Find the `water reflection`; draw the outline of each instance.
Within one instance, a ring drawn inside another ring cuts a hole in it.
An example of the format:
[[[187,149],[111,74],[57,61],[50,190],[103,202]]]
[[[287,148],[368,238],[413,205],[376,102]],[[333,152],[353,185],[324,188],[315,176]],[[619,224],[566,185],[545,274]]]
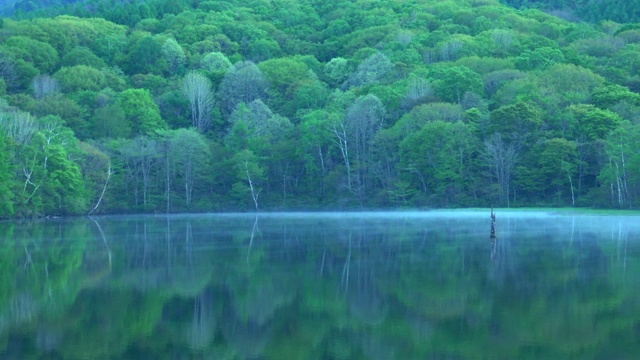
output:
[[[590,217],[503,213],[497,218],[497,239],[488,239],[489,222],[485,213],[452,213],[338,214],[187,215],[175,216],[96,217],[25,224],[0,223],[0,234],[6,234],[0,245],[0,358],[126,359],[201,358],[229,359],[390,359],[631,358],[640,351],[640,297],[637,293],[640,228],[635,217]]]

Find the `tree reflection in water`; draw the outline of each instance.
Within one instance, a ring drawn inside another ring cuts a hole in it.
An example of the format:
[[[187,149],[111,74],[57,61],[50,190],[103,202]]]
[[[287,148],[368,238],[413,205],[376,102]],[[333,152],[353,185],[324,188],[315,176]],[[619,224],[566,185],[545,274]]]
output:
[[[640,232],[632,217],[610,217],[604,222],[581,216],[501,215],[496,241],[488,243],[484,214],[425,213],[419,214],[351,214],[246,214],[109,217],[82,218],[26,224],[0,223],[0,231],[11,236],[0,245],[0,358],[129,359],[152,358],[288,359],[525,358],[628,358],[640,351],[636,341],[640,327],[639,264],[640,248],[634,240]]]

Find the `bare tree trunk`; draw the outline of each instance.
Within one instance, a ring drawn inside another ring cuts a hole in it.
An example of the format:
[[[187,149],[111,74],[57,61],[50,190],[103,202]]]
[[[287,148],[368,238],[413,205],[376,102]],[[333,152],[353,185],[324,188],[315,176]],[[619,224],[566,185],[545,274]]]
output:
[[[87,215],[91,215],[99,206],[103,198],[107,188],[110,177],[113,173],[111,169],[111,164],[109,163],[107,171],[107,177],[100,196],[96,204],[92,210]]]
[[[112,253],[110,248],[108,244],[104,233],[100,225],[94,218],[89,216],[90,219],[94,222],[97,227],[102,239],[106,249],[107,249],[109,267],[111,270],[112,264]]]
[[[625,194],[625,197],[629,206],[631,205],[631,201],[628,188],[626,169],[624,146],[623,144],[620,144],[620,156],[621,160],[623,185],[623,190]]]
[[[245,169],[248,183],[249,183],[250,191],[252,199],[253,200],[256,212],[259,210],[258,207],[258,200],[259,194],[261,190],[262,189],[258,190],[255,189],[249,169],[248,164],[248,160],[245,159],[243,164],[244,164]]]
[[[341,152],[345,165],[347,171],[347,175],[348,187],[349,191],[353,191],[351,173],[351,169],[349,157],[349,151],[348,147],[346,130],[342,122],[338,124],[333,124],[332,130],[335,136],[334,142],[337,144]]]
[[[258,214],[256,214],[250,236],[249,247],[248,246],[246,261],[248,265],[249,262],[249,258],[252,248],[255,235],[257,229],[258,221]]]
[[[570,184],[571,193],[572,205],[573,207],[575,204],[575,197],[574,188],[572,180],[572,178],[569,171],[567,169],[567,174]]]

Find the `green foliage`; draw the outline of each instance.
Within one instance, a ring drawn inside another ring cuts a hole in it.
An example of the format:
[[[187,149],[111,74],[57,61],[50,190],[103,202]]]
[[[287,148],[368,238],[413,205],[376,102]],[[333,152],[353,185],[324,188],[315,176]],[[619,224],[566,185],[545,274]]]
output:
[[[604,78],[588,69],[570,64],[557,64],[552,66],[541,74],[539,82],[542,88],[551,89],[559,95],[553,98],[560,100],[560,105],[583,103],[588,101],[591,93],[596,87],[602,86],[604,82]]]
[[[213,80],[214,85],[218,85],[228,70],[232,65],[228,58],[223,54],[219,52],[214,51],[206,54],[202,58],[200,62],[200,67],[205,71],[209,78]]]
[[[453,67],[438,67],[432,70],[429,75],[435,90],[437,96],[446,101],[460,103],[465,93],[469,91],[481,94],[484,88],[482,79],[479,74],[464,66],[455,66]]]
[[[616,84],[611,84],[602,87],[594,88],[591,95],[593,104],[602,109],[610,108],[622,102],[635,105],[640,105],[640,94],[631,91],[627,88]]]
[[[162,49],[162,53],[168,65],[171,72],[177,71],[180,67],[184,65],[186,61],[186,57],[184,51],[180,45],[174,39],[170,38],[163,43]]]
[[[75,48],[70,51],[61,59],[60,64],[63,67],[72,67],[78,65],[83,65],[95,68],[96,69],[101,69],[106,66],[105,61],[96,55],[88,48],[79,46]]]
[[[591,105],[578,105],[576,106],[569,107],[570,112],[576,118],[578,132],[588,139],[591,140],[602,139],[612,130],[622,123],[622,119],[616,113],[606,110],[599,109]]]
[[[474,148],[471,134],[466,125],[461,122],[451,123],[437,120],[426,124],[418,131],[411,134],[400,142],[400,165],[413,185],[413,189],[422,195],[422,201],[427,201],[422,205],[435,206],[449,206],[454,205],[464,200],[467,183],[465,176]]]
[[[327,78],[332,86],[337,86],[345,81],[348,77],[351,72],[350,66],[348,60],[341,58],[334,58],[327,62],[324,66],[324,73]]]
[[[220,104],[221,112],[225,117],[231,114],[235,109],[237,105],[243,102],[248,103],[255,100],[264,98],[266,95],[268,83],[262,71],[253,63],[249,61],[235,63],[227,72],[220,86],[219,92],[220,94]]]
[[[491,119],[490,131],[503,134],[514,140],[518,140],[533,136],[535,137],[539,129],[543,123],[542,115],[539,109],[533,104],[522,102],[518,102],[514,104],[503,106],[491,112]]]
[[[126,70],[131,74],[146,74],[148,73],[159,74],[163,72],[166,66],[166,62],[164,60],[162,47],[156,39],[151,36],[146,35],[134,43],[128,52],[125,70]]]
[[[133,135],[147,134],[151,134],[158,130],[167,128],[167,125],[161,117],[159,109],[153,100],[148,90],[140,89],[128,89],[118,96],[117,104],[124,113],[125,118],[131,130]]]
[[[131,130],[131,125],[127,120],[124,110],[117,104],[110,104],[97,109],[89,122],[91,138],[95,139],[106,138],[125,138],[130,137],[132,129]]]
[[[387,56],[379,52],[374,52],[363,61],[349,77],[343,88],[347,88],[353,86],[358,86],[369,85],[381,82],[393,71],[393,65]]]
[[[85,119],[86,114],[84,109],[75,101],[60,94],[55,94],[38,100],[29,107],[27,109],[31,111],[35,116],[41,116],[54,115],[60,117],[65,123],[65,125],[72,129],[78,137],[83,138],[88,137]]]
[[[184,190],[184,198],[185,208],[189,209],[195,207],[193,195],[202,193],[207,173],[207,166],[210,155],[208,146],[204,138],[199,132],[194,129],[179,129],[168,132],[165,136],[168,140],[172,149],[173,149],[171,158],[177,179],[181,179],[182,187]]]
[[[12,152],[9,146],[7,136],[2,132],[0,132],[0,218],[5,218],[14,215],[13,202],[14,195],[12,191],[14,185],[13,181],[14,181],[12,174],[14,174],[13,167],[13,160],[10,155]]]
[[[100,56],[106,56],[108,52],[111,52],[119,47],[117,41],[123,41],[126,28],[115,24],[104,19],[96,18],[84,19],[72,16],[64,15],[51,18],[43,17],[30,20],[25,20],[18,22],[12,22],[4,26],[17,34],[30,37],[36,40],[47,43],[53,47],[61,56],[77,46],[86,46]]]
[[[565,16],[571,18],[579,18],[585,21],[596,23],[602,22],[604,20],[610,20],[621,23],[636,23],[640,18],[640,14],[637,9],[640,4],[637,0],[626,1],[616,0],[580,0],[576,1],[558,0],[501,0],[501,2],[515,7],[524,8],[530,7],[556,11]]]
[[[261,159],[250,150],[242,150],[233,156],[232,160],[233,166],[236,176],[237,182],[233,184],[232,191],[232,196],[237,197],[239,200],[252,198],[254,201],[255,210],[258,210],[258,201],[259,195],[262,190],[263,183],[267,180],[265,167],[261,163]]]
[[[52,46],[45,42],[40,41],[24,36],[14,36],[7,39],[3,44],[3,48],[16,59],[20,59],[26,62],[29,62],[41,72],[46,73],[51,73],[59,62],[58,53]]]
[[[575,142],[560,138],[554,138],[535,145],[531,150],[531,154],[534,158],[535,166],[529,166],[527,171],[520,167],[521,175],[515,180],[520,182],[525,193],[529,195],[534,193],[538,198],[542,193],[555,204],[570,203],[573,205],[574,201],[572,199],[576,190],[574,182],[577,184],[576,174],[578,169],[578,161],[577,146]]]
[[[564,55],[559,49],[547,47],[542,47],[531,50],[525,50],[515,61],[515,67],[519,70],[527,71],[538,70],[545,70],[554,64],[564,62]]]
[[[47,179],[42,188],[43,213],[48,214],[76,214],[82,212],[86,207],[85,191],[80,169],[79,165],[67,159],[67,153],[61,145],[54,145],[47,149]]]
[[[54,77],[60,84],[62,91],[69,93],[85,90],[98,91],[104,88],[106,81],[104,74],[101,71],[86,65],[78,65],[70,67],[64,67],[55,73]]]
[[[91,144],[86,153],[61,145],[71,163],[64,164],[61,149],[33,141],[15,142],[19,127],[15,115],[6,127],[10,181],[14,214],[25,216],[84,211],[88,201],[95,204],[105,172],[103,152],[114,168],[99,211],[168,211],[255,208],[259,194],[260,207],[377,206],[409,205],[466,206],[496,201],[493,189],[501,188],[500,199],[555,204],[607,203],[599,176],[616,177],[612,167],[606,168],[600,144],[625,121],[640,122],[638,26],[607,21],[596,25],[566,21],[561,18],[586,15],[580,11],[547,13],[537,10],[517,11],[491,0],[462,1],[323,3],[305,0],[270,3],[259,0],[251,3],[150,0],[143,2],[102,1],[34,10],[4,20],[0,37],[0,94],[7,103],[0,102],[0,112],[10,114],[28,112],[37,119],[55,115],[78,138]],[[445,139],[452,136],[451,124],[464,124],[468,143],[476,147],[462,163],[464,169],[433,178],[430,193],[419,181],[431,172],[423,163],[421,173],[405,169],[409,158],[414,163],[441,144],[421,132],[430,127]],[[246,150],[253,152],[265,173],[248,204],[243,183],[233,173],[232,156]],[[200,153],[212,148],[215,160],[196,162],[206,171],[185,182],[188,173],[176,158],[186,143],[177,139],[191,139]],[[513,172],[499,178],[492,170],[486,147],[513,152]],[[55,177],[42,166],[48,150],[61,166]],[[571,144],[576,144],[577,159],[567,155],[564,167],[543,158],[569,153]],[[203,87],[183,87],[185,75],[198,72]],[[64,190],[65,183],[74,186],[79,202],[74,204]],[[74,164],[80,168],[87,191],[76,185]],[[201,134],[194,138],[183,132],[195,125]],[[602,1],[600,11],[606,14],[612,2]],[[93,157],[101,165],[92,170],[87,158]],[[568,2],[558,1],[555,10],[565,9]],[[580,4],[593,10],[594,2],[587,0]],[[421,146],[418,132],[430,146]],[[410,138],[414,146],[400,145]]]

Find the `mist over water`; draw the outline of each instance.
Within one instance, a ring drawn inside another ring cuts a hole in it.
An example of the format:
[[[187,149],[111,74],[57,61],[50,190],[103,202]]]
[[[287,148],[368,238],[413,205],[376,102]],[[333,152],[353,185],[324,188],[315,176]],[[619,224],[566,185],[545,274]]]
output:
[[[316,213],[189,214],[165,216],[123,216],[64,219],[27,224],[1,223],[0,234],[6,234],[0,248],[0,358],[128,359],[151,358],[290,359],[541,359],[626,359],[640,353],[640,277],[640,218],[636,216],[594,216],[496,209],[496,240],[490,239],[490,214],[488,210],[458,211]]]

